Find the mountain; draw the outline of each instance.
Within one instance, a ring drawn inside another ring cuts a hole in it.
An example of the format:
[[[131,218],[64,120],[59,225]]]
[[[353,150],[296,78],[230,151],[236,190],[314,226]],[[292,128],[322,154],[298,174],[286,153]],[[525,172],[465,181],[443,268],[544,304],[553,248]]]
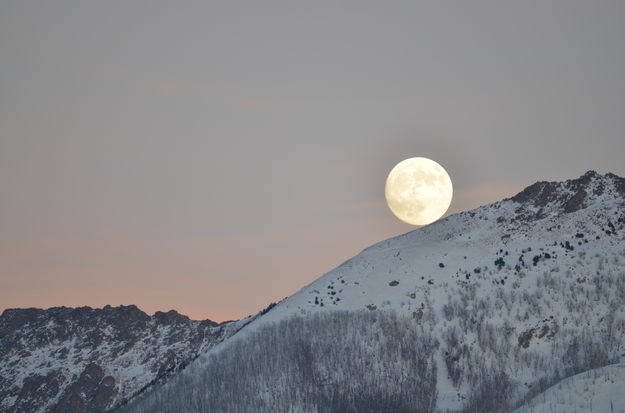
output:
[[[237,323],[218,324],[209,320],[193,321],[175,311],[159,312],[150,317],[134,305],[115,307],[107,306],[101,309],[56,307],[45,310],[32,308],[26,309],[6,309],[0,317],[0,411],[14,413],[59,412],[105,412],[154,385],[165,380],[194,360],[199,353],[206,351],[238,330]]]
[[[131,402],[124,412],[296,411],[345,412],[387,411],[410,412],[505,412],[521,406],[566,377],[617,363],[625,348],[625,179],[612,174],[601,175],[591,171],[578,178],[561,182],[537,182],[511,198],[447,217],[433,224],[371,246],[254,319],[235,336],[220,343],[163,386]]]
[[[2,405],[7,411],[115,411],[128,413],[251,412],[509,412],[515,409],[527,413],[549,397],[573,400],[572,391],[592,377],[607,377],[621,387],[625,384],[622,374],[616,374],[625,351],[625,178],[591,171],[576,179],[560,182],[537,182],[513,197],[448,217],[435,223],[373,245],[289,297],[242,321],[207,328],[209,332],[222,331],[189,350],[178,373],[160,377],[146,360],[163,359],[172,346],[189,347],[185,334],[169,335],[169,329],[156,327],[138,329],[141,339],[130,340],[136,350],[112,352],[116,340],[91,341],[83,352],[84,333],[46,338],[47,316],[36,322],[11,322],[12,314],[36,310],[7,310],[0,320]],[[91,354],[107,356],[94,362],[105,371],[87,393],[74,384],[94,377],[88,369]],[[74,380],[57,392],[54,384],[38,385],[56,369]],[[604,407],[614,391],[595,380],[592,390]],[[51,409],[62,401],[78,398],[83,399],[82,409]],[[54,323],[82,325],[67,315],[81,309],[65,309]],[[86,324],[98,331],[109,331],[102,316]],[[32,410],[20,407],[22,394],[31,394]],[[61,348],[71,348],[72,363],[61,357]],[[621,399],[610,400],[616,411],[624,410]],[[162,325],[148,316],[145,325]],[[106,375],[114,378],[116,385],[107,385]],[[128,374],[135,380],[126,388]],[[197,326],[188,320],[180,325]],[[97,402],[109,394],[104,405]],[[159,357],[145,356],[151,351]]]

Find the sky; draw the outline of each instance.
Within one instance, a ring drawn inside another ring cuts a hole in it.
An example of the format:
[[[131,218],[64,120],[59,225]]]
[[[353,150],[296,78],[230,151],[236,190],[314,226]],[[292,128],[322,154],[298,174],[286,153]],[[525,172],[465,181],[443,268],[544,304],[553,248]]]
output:
[[[450,214],[511,196],[534,181],[572,179],[591,169],[625,175],[625,2],[619,0],[481,1],[161,1],[6,1],[0,2],[0,312],[4,308],[135,304],[147,312],[174,309],[195,319],[229,320],[245,317],[294,292],[372,244],[416,228],[398,221],[386,207],[383,182],[397,162],[416,155],[434,159],[447,169],[455,188]]]

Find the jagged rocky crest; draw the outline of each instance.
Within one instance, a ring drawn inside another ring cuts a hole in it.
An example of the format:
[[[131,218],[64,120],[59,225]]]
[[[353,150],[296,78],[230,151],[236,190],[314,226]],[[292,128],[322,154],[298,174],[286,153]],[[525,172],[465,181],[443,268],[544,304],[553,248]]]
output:
[[[0,317],[0,412],[104,412],[120,404],[154,384],[161,382],[190,363],[199,353],[212,347],[234,331],[228,324],[220,325],[210,320],[193,321],[175,311],[159,312],[150,317],[134,305],[116,307],[106,306],[101,309],[56,307],[45,310],[33,308],[5,310]]]
[[[541,181],[529,186],[519,193],[509,199],[515,202],[555,212],[571,213],[587,207],[588,204],[596,200],[607,192],[608,196],[625,197],[625,179],[610,173],[603,175],[591,170],[578,178],[561,182],[551,182]],[[543,216],[542,211],[539,210],[538,216]]]

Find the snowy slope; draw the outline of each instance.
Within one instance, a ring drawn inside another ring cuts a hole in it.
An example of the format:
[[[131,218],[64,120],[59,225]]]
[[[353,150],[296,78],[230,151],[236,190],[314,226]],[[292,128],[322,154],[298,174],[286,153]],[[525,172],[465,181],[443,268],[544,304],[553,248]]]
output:
[[[252,335],[262,327],[292,316],[339,310],[356,311],[393,311],[425,325],[437,336],[439,347],[434,357],[438,366],[438,409],[461,409],[491,374],[500,373],[510,380],[510,399],[517,401],[563,377],[606,364],[625,352],[625,180],[611,174],[601,175],[591,171],[579,178],[563,182],[538,182],[512,198],[454,215],[433,224],[374,245],[279,303],[268,312],[252,321],[234,337],[221,343],[187,369],[189,375],[210,361],[211,356]]]
[[[390,309],[410,313],[422,307],[421,304],[427,296],[434,311],[441,312],[449,292],[455,288],[478,285],[478,295],[493,296],[496,291],[535,289],[536,278],[545,273],[565,273],[569,270],[582,275],[593,275],[600,262],[611,270],[621,269],[608,259],[618,259],[625,250],[623,225],[625,221],[624,199],[610,178],[589,174],[587,207],[570,213],[562,214],[561,197],[575,194],[563,184],[559,196],[555,201],[544,206],[520,203],[510,199],[451,216],[434,224],[382,242],[370,247],[283,301],[262,319],[269,321],[295,312],[303,314],[312,311],[357,310],[373,306],[379,309]],[[600,195],[593,195],[595,185],[605,187]],[[496,263],[501,257],[503,265],[500,269]],[[521,272],[532,277],[518,277]],[[515,280],[520,285],[513,287]],[[533,260],[539,256],[535,266]]]
[[[625,413],[625,364],[619,363],[582,373],[565,379],[534,398],[525,406],[514,411],[514,413],[540,413],[544,412],[557,413]]]

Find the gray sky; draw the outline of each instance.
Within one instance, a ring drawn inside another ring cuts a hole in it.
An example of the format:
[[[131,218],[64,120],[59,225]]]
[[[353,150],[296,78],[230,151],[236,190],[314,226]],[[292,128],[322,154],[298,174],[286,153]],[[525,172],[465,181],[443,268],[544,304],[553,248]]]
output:
[[[413,229],[394,218],[384,203],[384,179],[398,161],[415,155],[432,158],[447,168],[455,187],[451,213],[510,196],[535,180],[558,180],[579,176],[588,169],[625,175],[625,1],[548,1],[454,1],[300,2],[18,1],[0,2],[0,307],[25,306],[135,304],[149,312],[174,308],[195,318],[228,319],[247,315],[293,292],[372,243]]]

